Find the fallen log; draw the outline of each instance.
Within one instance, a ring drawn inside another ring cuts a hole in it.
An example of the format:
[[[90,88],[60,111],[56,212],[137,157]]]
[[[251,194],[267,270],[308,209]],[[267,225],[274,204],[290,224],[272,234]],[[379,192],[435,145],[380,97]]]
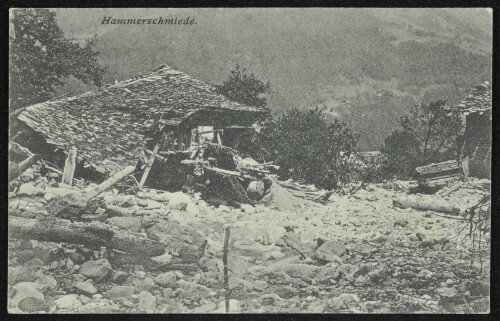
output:
[[[431,211],[457,215],[460,214],[460,209],[450,204],[445,203],[441,201],[430,201],[422,199],[415,199],[407,198],[405,199],[397,199],[393,200],[393,205],[397,207],[405,209],[406,208],[411,208],[422,211]]]
[[[29,239],[43,241],[68,243],[85,245],[91,248],[100,249],[101,246],[120,251],[125,252],[141,257],[152,257],[161,255],[165,253],[166,245],[159,242],[129,233],[121,232],[77,222],[70,223],[70,221],[61,219],[51,219],[41,220],[17,217],[9,217],[9,236],[13,238]]]

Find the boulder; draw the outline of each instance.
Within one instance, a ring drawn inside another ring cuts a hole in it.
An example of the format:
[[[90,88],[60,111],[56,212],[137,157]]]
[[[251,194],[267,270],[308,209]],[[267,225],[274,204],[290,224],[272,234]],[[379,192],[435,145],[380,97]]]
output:
[[[122,284],[128,277],[129,276],[126,272],[122,271],[116,271],[113,275],[112,277],[112,281],[116,284]]]
[[[265,186],[264,182],[260,181],[251,181],[248,186],[247,189],[247,193],[250,199],[256,200],[260,200],[264,195],[265,190]]]
[[[44,300],[42,300],[35,298],[31,297],[27,297],[20,301],[18,305],[18,308],[24,312],[32,313],[34,312],[43,311],[48,312],[49,308],[48,304],[46,304]]]
[[[118,285],[110,288],[106,293],[106,297],[109,299],[119,299],[128,298],[134,294],[136,290],[136,286],[129,286],[131,285],[123,286]]]
[[[14,297],[12,298],[11,302],[10,302],[13,307],[18,306],[19,303],[24,299],[29,297],[43,301],[45,301],[44,295],[36,288],[36,284],[32,282],[22,282],[17,284],[13,287],[15,291]]]
[[[326,283],[330,281],[328,280],[334,279],[338,279],[340,275],[341,269],[340,270],[340,265],[334,262],[330,262],[321,268],[319,272],[317,274],[314,279],[318,282],[322,283]]]
[[[111,265],[107,259],[101,259],[97,260],[91,260],[86,262],[82,264],[79,270],[79,273],[98,282],[104,280],[111,273],[112,269]]]
[[[291,264],[287,266],[286,266],[284,270],[289,276],[296,278],[304,279],[308,279],[312,277],[319,269],[319,267],[313,265],[303,264]]]
[[[152,292],[155,290],[156,286],[155,282],[153,281],[155,280],[150,277],[147,277],[143,278],[134,278],[132,282],[136,287],[137,291],[143,291]]]
[[[164,273],[163,273],[157,276],[154,280],[157,285],[164,287],[175,289],[177,288],[177,278],[175,272],[171,271],[168,272]]]
[[[87,281],[81,281],[76,283],[75,287],[78,291],[79,292],[88,295],[92,295],[97,293],[97,290],[93,284]]]
[[[69,294],[64,296],[63,296],[55,301],[55,305],[60,309],[74,309],[75,307],[79,307],[83,306],[79,298],[79,295],[75,294]]]
[[[131,231],[132,232],[139,232],[141,231],[142,223],[142,219],[138,217],[120,217],[116,216],[118,217],[113,217],[108,219],[108,222],[119,227],[119,228]]]
[[[114,205],[107,205],[106,212],[105,210],[104,214],[111,218],[112,217],[124,217],[129,216],[129,212],[124,209],[118,206]]]
[[[328,262],[336,262],[340,264],[342,263],[340,256],[344,255],[346,251],[345,247],[343,243],[337,241],[333,241],[329,240],[320,245],[315,251],[313,255],[313,258],[319,261]]]
[[[153,313],[155,312],[156,304],[156,297],[154,296],[150,293],[146,291],[141,291],[139,294],[138,302],[137,306],[138,310],[148,313]]]
[[[35,186],[31,183],[25,183],[20,186],[18,192],[17,191],[17,196],[43,196],[45,193],[46,192],[42,189]]]
[[[262,280],[255,280],[253,283],[253,289],[260,292],[264,291],[269,286],[267,282]]]
[[[36,270],[43,266],[44,262],[38,258],[34,258],[26,262],[22,265],[26,268],[30,270]]]
[[[328,305],[334,310],[351,309],[355,308],[359,303],[360,302],[359,297],[355,294],[340,294],[342,295],[332,298],[327,301]]]
[[[437,294],[442,297],[445,297],[450,298],[455,297],[458,293],[456,290],[456,289],[449,287],[442,287],[437,289]]]

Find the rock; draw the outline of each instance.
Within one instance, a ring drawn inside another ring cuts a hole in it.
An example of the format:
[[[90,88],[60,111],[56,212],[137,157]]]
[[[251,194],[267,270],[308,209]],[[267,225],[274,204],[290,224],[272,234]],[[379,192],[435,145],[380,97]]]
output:
[[[265,271],[266,273],[284,271],[288,265],[300,263],[300,256],[296,256],[288,258],[275,262],[267,267]]]
[[[31,297],[27,297],[20,301],[18,305],[18,308],[24,312],[33,313],[31,312],[43,311],[48,312],[49,310],[49,306],[44,302],[46,301],[35,298]]]
[[[81,293],[89,295],[92,295],[97,293],[97,290],[93,284],[87,281],[82,282],[82,281],[76,283],[75,288]]]
[[[149,199],[146,201],[147,203],[145,207],[146,209],[150,210],[154,209],[158,209],[162,207],[162,203],[152,200]]]
[[[469,288],[470,294],[472,296],[489,296],[490,292],[490,287],[486,284],[479,282],[475,282],[471,284]]]
[[[314,255],[316,259],[328,261],[330,262],[336,260],[336,257],[339,257],[344,255],[346,251],[345,245],[342,243],[338,241],[334,240],[327,240],[316,249]],[[331,258],[333,259],[328,259],[331,254],[335,255],[336,256]]]
[[[423,241],[426,240],[426,235],[423,234],[419,232],[420,233],[416,233],[416,236],[419,241]]]
[[[408,226],[409,222],[407,219],[399,219],[394,222],[394,227],[395,227],[399,226],[404,228]]]
[[[303,264],[291,264],[286,267],[285,267],[284,271],[290,276],[296,278],[304,279],[308,279],[312,277],[319,269],[319,267],[313,265]]]
[[[126,281],[126,279],[130,276],[125,272],[121,271],[117,271],[113,274],[112,279],[113,283],[117,284],[121,284]]]
[[[265,281],[259,280],[255,280],[253,283],[253,289],[260,292],[264,291],[269,286],[267,282]]]
[[[256,212],[255,208],[251,205],[247,204],[243,204],[242,206],[241,204],[241,208],[242,212],[250,214],[252,214]]]
[[[163,273],[157,276],[154,280],[157,285],[168,288],[175,289],[177,288],[177,278],[174,271],[170,271],[169,272]]]
[[[322,283],[326,283],[333,279],[335,280],[339,278],[341,270],[340,265],[335,262],[330,262],[321,268],[319,272],[317,274],[314,279],[319,282]]]
[[[142,223],[142,219],[138,217],[120,217],[116,216],[118,217],[113,217],[107,220],[109,222],[121,228],[122,229],[128,230],[132,232],[139,232],[141,231]]]
[[[139,298],[137,306],[137,308],[141,311],[148,313],[153,313],[155,312],[156,304],[156,297],[154,296],[150,293],[146,291],[141,291],[139,294]]]
[[[364,255],[369,255],[374,253],[378,251],[377,248],[368,244],[363,244],[365,243],[361,244],[356,244],[351,246],[350,249],[353,252],[360,253]]]
[[[43,266],[44,262],[41,260],[37,258],[34,258],[24,263],[23,266],[28,269],[32,270],[36,270]]]
[[[230,299],[229,302],[229,313],[239,313],[243,312],[246,306],[247,305],[243,302],[235,299]],[[217,308],[214,312],[215,313],[225,313],[225,301],[223,300],[218,303]]]
[[[199,301],[199,300],[207,298],[212,292],[208,287],[188,281],[182,280],[178,280],[178,288],[182,289],[182,292],[180,294],[180,298],[191,298],[192,300]]]
[[[456,290],[454,288],[446,287],[442,287],[437,289],[437,293],[442,297],[447,297],[449,298],[454,297],[458,294]]]
[[[259,297],[257,301],[260,302],[261,305],[270,306],[274,306],[278,301],[282,300],[280,296],[278,294],[274,293],[268,293],[270,294],[266,294]]]
[[[128,286],[122,286],[116,285],[118,286],[112,286],[106,293],[106,297],[109,299],[113,299],[128,298],[134,294],[136,290],[135,286],[126,285]]]
[[[283,252],[279,251],[272,251],[272,252],[264,254],[263,259],[263,261],[276,260],[278,260],[286,256],[285,255]]]
[[[264,195],[265,190],[265,186],[264,182],[260,181],[251,181],[248,186],[247,189],[247,193],[250,199],[256,200],[260,200]]]
[[[45,193],[46,192],[42,189],[35,186],[31,183],[25,183],[20,186],[18,192],[17,191],[17,196],[43,196]]]
[[[104,280],[111,273],[112,269],[111,265],[107,259],[101,259],[97,260],[91,260],[86,262],[82,264],[79,270],[79,273],[98,282]]]
[[[73,309],[76,307],[81,307],[82,305],[81,301],[79,299],[79,295],[75,294],[69,294],[64,296],[63,296],[55,301],[55,305],[60,309]]]
[[[24,299],[29,297],[43,301],[45,301],[44,295],[37,289],[35,288],[36,284],[32,282],[22,282],[17,284],[13,287],[15,291],[15,292],[14,296],[10,302],[13,306],[18,306],[19,303]]]
[[[55,290],[56,289],[58,284],[55,278],[50,275],[46,275],[42,273],[36,273],[36,278],[37,276],[36,282],[40,284],[42,284],[45,289]],[[42,271],[37,271],[40,272]]]
[[[86,260],[85,256],[84,255],[80,253],[75,251],[69,255],[69,258],[74,264],[78,264],[79,265],[85,262]]]
[[[107,207],[104,213],[106,215],[111,218],[114,217],[125,217],[129,216],[129,215],[128,211],[125,210],[118,206],[109,204],[111,205],[107,205]]]
[[[171,205],[171,208],[175,210],[182,211],[186,211],[186,210],[188,206],[188,204],[184,202],[179,203],[174,205]]]
[[[355,308],[358,303],[360,302],[359,297],[355,294],[341,294],[340,296],[332,298],[331,299],[327,301],[328,305],[334,310],[351,309]]]
[[[88,297],[84,295],[80,295],[80,300],[83,304],[87,304],[91,302],[92,300]]]
[[[151,277],[146,277],[142,279],[138,278],[133,279],[132,283],[134,284],[139,292],[142,291],[152,292],[155,290],[156,286],[155,282],[154,281]]]

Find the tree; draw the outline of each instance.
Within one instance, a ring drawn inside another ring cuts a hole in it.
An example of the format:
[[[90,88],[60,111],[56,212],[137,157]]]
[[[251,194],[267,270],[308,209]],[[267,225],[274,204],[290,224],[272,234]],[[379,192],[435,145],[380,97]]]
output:
[[[427,104],[414,105],[411,109],[409,114],[402,116],[398,122],[398,128],[385,140],[384,151],[388,156],[389,161],[388,163],[394,174],[411,175],[416,167],[451,159],[456,156],[456,148],[455,141],[463,129],[462,121],[459,115],[455,114],[448,115],[449,112],[444,109],[446,103],[443,99]]]
[[[99,63],[97,59],[98,52],[94,50],[96,42],[96,37],[84,40],[82,45],[76,40],[66,38],[57,23],[55,13],[47,9],[35,9],[24,8],[11,10],[11,18],[12,28],[10,34],[10,51],[9,55],[10,71],[10,109],[13,110],[50,99],[54,94],[55,86],[63,84],[61,78],[72,76],[88,85],[101,86],[105,69]]]
[[[280,176],[284,179],[292,178],[296,180],[312,183],[321,188],[332,189],[338,187],[339,183],[348,181],[351,171],[349,167],[350,158],[356,147],[358,136],[354,133],[341,122],[337,121],[331,123],[327,122],[322,111],[318,109],[308,110],[301,110],[296,108],[289,111],[279,118],[274,120],[263,129],[260,140],[263,147],[268,153],[271,160],[280,166]]]
[[[271,92],[270,82],[265,83],[255,77],[254,73],[248,75],[245,68],[241,69],[237,64],[235,69],[231,70],[230,74],[223,84],[216,86],[218,92],[230,99],[239,103],[263,108],[267,107],[267,100],[264,95]]]

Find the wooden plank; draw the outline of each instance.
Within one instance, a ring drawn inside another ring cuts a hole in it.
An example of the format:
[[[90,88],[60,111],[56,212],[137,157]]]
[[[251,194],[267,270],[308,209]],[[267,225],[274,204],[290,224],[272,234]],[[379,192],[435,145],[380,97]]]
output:
[[[151,156],[142,176],[139,185],[139,189],[141,189],[147,178],[152,166],[154,160],[158,151],[160,144],[160,142],[157,142],[152,152]]]

